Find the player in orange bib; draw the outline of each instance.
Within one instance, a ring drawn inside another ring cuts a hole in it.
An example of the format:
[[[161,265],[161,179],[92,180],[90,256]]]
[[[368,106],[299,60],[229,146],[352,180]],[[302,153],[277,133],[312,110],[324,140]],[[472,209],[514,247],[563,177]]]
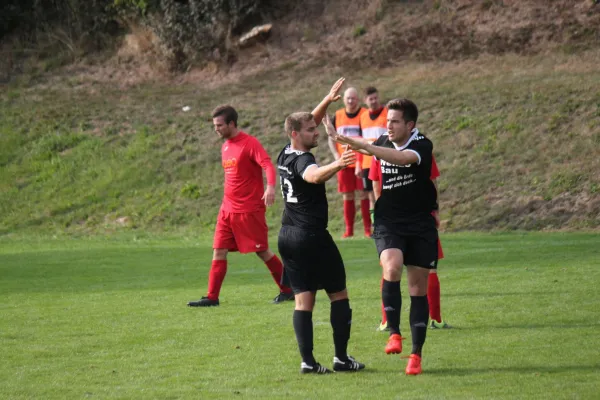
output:
[[[364,112],[361,116],[360,121],[360,125],[362,133],[362,137],[372,143],[387,132],[387,108],[380,103],[378,91],[375,87],[371,86],[365,89],[365,103],[368,107],[368,112]],[[359,158],[361,165],[364,190],[368,195],[370,212],[374,211],[375,199],[373,185],[371,179],[369,179],[369,172],[371,168],[372,156],[363,155],[359,153]]]
[[[359,192],[359,197],[361,204],[361,210],[365,235],[370,237],[371,233],[371,221],[369,211],[369,201],[366,193],[363,189],[362,171],[359,164],[357,163],[348,166],[337,173],[338,187],[338,192],[342,194],[343,200],[343,209],[345,225],[345,231],[342,237],[346,238],[354,236],[354,222],[356,213],[355,196],[355,192]],[[359,105],[358,93],[356,89],[351,87],[346,90],[343,97],[345,108],[337,110],[332,121],[334,127],[339,135],[351,137],[361,137],[360,121],[361,115],[367,111]],[[329,147],[336,161],[343,152],[343,146],[329,139]]]

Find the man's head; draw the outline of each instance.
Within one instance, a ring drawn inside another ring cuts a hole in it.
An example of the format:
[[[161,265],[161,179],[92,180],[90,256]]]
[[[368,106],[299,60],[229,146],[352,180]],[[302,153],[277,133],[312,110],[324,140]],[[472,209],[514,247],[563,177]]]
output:
[[[311,113],[307,112],[297,112],[288,116],[285,121],[285,132],[290,138],[294,147],[299,150],[306,151],[318,146],[318,137],[319,135],[315,121]]]
[[[381,104],[379,99],[378,92],[376,88],[372,86],[365,88],[365,103],[371,111],[376,111],[380,109],[381,108]]]
[[[387,119],[387,126],[389,138],[392,142],[399,144],[403,144],[410,136],[411,131],[415,128],[418,117],[418,110],[416,105],[411,100],[405,99],[393,99],[387,105],[388,110]]]
[[[237,125],[238,115],[235,109],[228,105],[220,105],[214,109],[212,113],[213,123],[216,133],[223,139],[228,139],[234,136],[237,132]]]
[[[355,113],[360,107],[358,95],[356,88],[350,86],[344,93],[343,100],[345,107],[346,112],[351,113]]]

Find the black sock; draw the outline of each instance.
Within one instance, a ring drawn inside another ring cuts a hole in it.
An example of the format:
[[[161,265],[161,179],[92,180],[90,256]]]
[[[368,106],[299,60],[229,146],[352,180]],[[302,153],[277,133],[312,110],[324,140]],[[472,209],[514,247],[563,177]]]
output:
[[[400,314],[402,302],[400,287],[400,281],[391,282],[384,279],[382,287],[382,299],[388,323],[390,334],[400,334],[400,330],[399,326],[400,322]]]
[[[303,363],[304,362],[310,365],[317,364],[313,356],[313,334],[312,311],[307,311],[295,310],[293,314],[293,325]]]
[[[422,348],[425,342],[429,315],[429,308],[427,296],[411,296],[410,318],[410,322],[412,337],[412,341],[413,345],[412,349],[412,353],[421,356]]]
[[[352,317],[352,311],[349,305],[349,299],[344,299],[342,300],[338,300],[331,303],[330,320],[333,331],[333,337],[335,349],[335,356],[343,361],[347,361],[347,346],[350,336]]]

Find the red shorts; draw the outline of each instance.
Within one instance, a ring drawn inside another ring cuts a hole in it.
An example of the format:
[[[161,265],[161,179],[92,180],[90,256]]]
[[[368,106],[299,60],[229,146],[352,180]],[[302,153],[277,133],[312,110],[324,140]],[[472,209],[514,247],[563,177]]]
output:
[[[444,258],[444,255],[439,237],[438,238],[438,260],[440,260]]]
[[[233,213],[225,211],[221,209],[218,216],[214,234],[213,249],[227,249],[230,251],[238,251],[241,253],[248,253],[268,250],[268,229],[264,211],[259,211],[247,213]]]
[[[362,178],[357,177],[355,174],[355,167],[347,167],[337,172],[338,188],[338,193],[349,193],[353,192],[357,190],[363,190]]]

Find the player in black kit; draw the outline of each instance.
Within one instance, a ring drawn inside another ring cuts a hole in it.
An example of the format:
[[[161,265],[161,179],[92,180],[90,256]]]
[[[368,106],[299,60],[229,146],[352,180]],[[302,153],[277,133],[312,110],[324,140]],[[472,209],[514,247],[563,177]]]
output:
[[[407,266],[407,278],[411,302],[409,318],[412,336],[412,351],[405,371],[408,376],[421,374],[421,352],[426,337],[429,308],[427,297],[428,270],[437,266],[437,231],[434,218],[431,213],[437,206],[437,193],[430,178],[433,144],[415,127],[418,117],[418,107],[409,99],[395,99],[388,103],[387,132],[372,144],[363,141],[337,135],[327,117],[326,126],[328,135],[338,141],[366,154],[372,155],[381,160],[382,193],[375,206],[374,223],[374,237],[383,271],[382,299],[387,317],[390,334],[385,350],[388,355],[402,352],[402,338],[399,327],[401,304],[400,282],[403,264]]]
[[[335,353],[333,360],[333,371],[357,371],[366,367],[347,354],[347,347],[350,336],[352,314],[347,293],[345,269],[340,253],[327,229],[328,219],[328,205],[324,183],[345,167],[354,163],[356,157],[354,152],[347,150],[336,161],[324,166],[319,166],[310,150],[318,145],[317,125],[321,121],[329,103],[339,98],[337,94],[343,82],[342,78],[334,86],[327,97],[312,113],[304,112],[293,113],[285,119],[285,130],[291,142],[278,154],[277,165],[285,204],[282,219],[282,225],[278,239],[279,252],[283,261],[285,274],[295,294],[295,310],[293,316],[293,324],[302,360],[300,372],[321,374],[333,372],[316,362],[313,353],[313,330],[312,315],[317,290],[324,289],[331,300],[330,320],[333,330]]]

